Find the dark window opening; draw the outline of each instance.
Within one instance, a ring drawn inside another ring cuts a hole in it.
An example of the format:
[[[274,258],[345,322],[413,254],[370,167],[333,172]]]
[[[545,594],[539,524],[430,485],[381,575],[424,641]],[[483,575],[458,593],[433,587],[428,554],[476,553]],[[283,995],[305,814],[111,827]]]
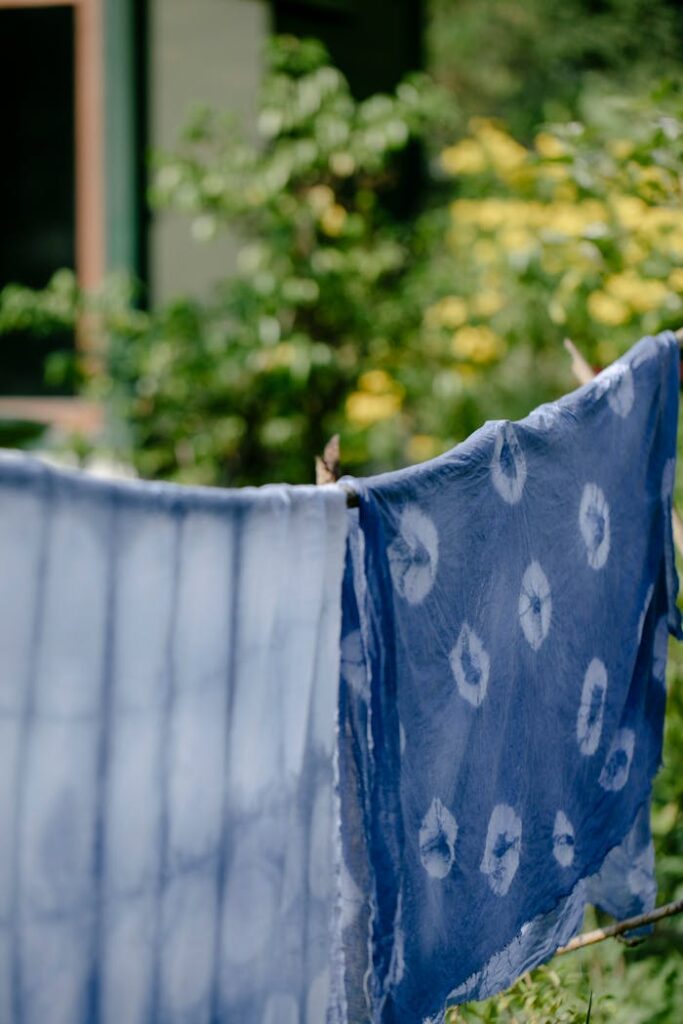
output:
[[[45,286],[56,269],[75,266],[74,57],[74,11],[69,7],[0,10],[0,95],[4,96],[3,152],[0,163],[0,288],[12,281],[39,289]],[[74,335],[62,332],[41,336],[23,332],[0,337],[0,395],[71,393],[70,381],[49,385],[44,380],[44,363],[50,352],[74,349]]]

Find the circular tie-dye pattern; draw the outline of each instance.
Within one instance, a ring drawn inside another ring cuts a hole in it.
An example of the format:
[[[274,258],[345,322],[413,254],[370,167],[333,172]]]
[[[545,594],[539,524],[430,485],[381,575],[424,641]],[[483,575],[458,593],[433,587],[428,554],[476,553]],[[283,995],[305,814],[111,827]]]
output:
[[[610,550],[610,515],[609,506],[602,490],[597,484],[589,483],[584,487],[579,510],[579,527],[586,549],[588,562],[591,568],[598,570],[604,567]]]
[[[432,589],[438,564],[438,533],[432,520],[415,505],[409,505],[401,512],[399,524],[399,533],[388,547],[387,553],[392,581],[397,592],[412,605],[420,604]]]
[[[435,797],[421,824],[418,838],[420,858],[424,868],[430,876],[439,879],[445,878],[451,869],[455,856],[455,847],[458,831],[457,822],[451,813],[443,804],[440,799]]]
[[[668,633],[667,616],[661,616],[658,621],[655,631],[653,650],[653,677],[663,686],[665,685],[668,648]]]
[[[575,835],[573,826],[564,812],[560,810],[556,814],[553,832],[553,854],[558,863],[563,867],[569,867],[572,863],[574,859],[575,849]]]
[[[593,658],[590,663],[584,677],[576,728],[577,739],[581,753],[586,756],[592,756],[599,746],[603,724],[604,709],[608,679],[606,668],[603,662],[597,658]]]
[[[552,611],[552,600],[550,586],[544,572],[537,561],[532,561],[524,573],[518,604],[518,611],[520,622],[525,638],[533,650],[538,650],[545,639],[550,627]]]
[[[491,466],[491,478],[494,486],[503,500],[510,504],[515,504],[520,501],[523,492],[527,474],[526,460],[515,430],[512,424],[505,421],[498,430],[494,444],[494,451]]]
[[[623,789],[628,779],[635,746],[635,732],[629,728],[621,728],[615,735],[599,778],[600,785],[606,790],[615,792]]]
[[[487,877],[490,888],[498,896],[506,896],[518,869],[521,849],[522,821],[512,807],[506,804],[499,804],[494,808],[489,822],[484,853],[480,869]]]
[[[489,676],[490,664],[489,656],[479,638],[466,622],[462,627],[457,642],[450,655],[450,662],[460,695],[476,708],[481,704],[486,694]]]
[[[598,396],[605,394],[610,407],[615,414],[622,418],[627,417],[633,408],[635,395],[633,375],[630,367],[625,363],[616,363],[603,370],[595,379],[595,386]]]

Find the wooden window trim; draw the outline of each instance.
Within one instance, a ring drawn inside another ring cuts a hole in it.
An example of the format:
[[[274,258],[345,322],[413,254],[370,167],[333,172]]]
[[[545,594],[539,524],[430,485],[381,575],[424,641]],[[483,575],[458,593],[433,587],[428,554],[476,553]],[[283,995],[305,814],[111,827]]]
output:
[[[0,0],[0,9],[70,7],[74,8],[74,33],[75,190],[76,196],[75,209],[76,273],[80,286],[91,291],[102,283],[105,267],[104,121],[102,0]],[[101,415],[95,415],[92,404],[76,398],[19,397],[0,399],[0,418],[25,419],[53,424],[64,429],[88,433],[95,431],[101,422]],[[76,332],[76,346],[86,352],[96,346],[86,323],[80,323]]]

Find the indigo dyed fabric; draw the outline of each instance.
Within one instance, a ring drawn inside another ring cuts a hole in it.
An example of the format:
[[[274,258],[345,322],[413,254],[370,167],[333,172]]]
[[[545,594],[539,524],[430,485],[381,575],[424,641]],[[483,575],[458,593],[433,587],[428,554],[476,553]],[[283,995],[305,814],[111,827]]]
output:
[[[20,457],[0,458],[0,1023],[6,1024],[322,1024],[330,990],[331,918],[334,896],[335,742],[339,664],[340,593],[346,531],[345,499],[340,489],[271,487],[239,492],[95,481]]]
[[[588,900],[623,918],[650,908],[656,898],[648,814],[651,782],[661,760],[667,634],[680,635],[670,517],[678,406],[679,350],[673,333],[643,340],[588,385],[516,422],[490,422],[449,453],[418,467],[352,483],[361,496],[345,577],[340,707],[342,805],[340,933],[349,1021],[412,1024],[441,1021],[446,1005],[487,997],[548,956],[579,929]]]

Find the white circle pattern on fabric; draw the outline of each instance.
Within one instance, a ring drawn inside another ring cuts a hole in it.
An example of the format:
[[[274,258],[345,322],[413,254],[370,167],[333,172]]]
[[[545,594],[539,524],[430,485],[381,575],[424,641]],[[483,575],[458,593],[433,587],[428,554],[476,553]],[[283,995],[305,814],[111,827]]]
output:
[[[478,636],[467,623],[463,623],[457,642],[450,655],[450,662],[460,695],[476,708],[480,705],[486,695],[489,677],[490,665],[490,658]]]
[[[506,804],[500,804],[495,806],[492,812],[488,827],[484,854],[479,868],[487,877],[489,885],[494,894],[501,897],[506,895],[518,870],[521,847],[522,823],[520,818],[512,807]]]
[[[635,732],[629,728],[623,728],[618,730],[615,735],[599,778],[599,783],[605,790],[615,792],[623,789],[628,779],[635,746]]]
[[[579,525],[581,534],[586,547],[588,562],[591,568],[598,570],[604,567],[610,550],[610,509],[604,494],[600,487],[594,483],[587,483],[584,488],[582,495],[579,512]]]
[[[659,618],[655,631],[653,649],[653,677],[664,687],[666,678],[666,670],[668,650],[668,627],[666,614]]]
[[[445,807],[440,799],[435,797],[420,826],[418,839],[420,858],[424,868],[431,877],[439,879],[445,878],[451,870],[455,857],[455,847],[458,831],[457,822],[449,810]]]
[[[518,605],[518,611],[520,622],[525,638],[533,650],[538,650],[547,636],[550,627],[552,614],[552,601],[550,585],[544,572],[539,563],[534,559],[527,568],[523,576]]]
[[[606,667],[600,659],[594,658],[590,662],[584,677],[576,727],[577,739],[581,753],[586,756],[592,756],[598,748],[601,738],[608,677]]]
[[[575,836],[574,829],[566,814],[560,810],[556,814],[554,825],[553,834],[553,854],[558,863],[563,867],[569,867],[572,863],[574,859],[575,849]]]
[[[408,505],[401,513],[399,523],[399,532],[387,549],[387,553],[392,581],[396,590],[408,603],[416,605],[422,602],[432,589],[437,569],[439,544],[437,530],[431,518],[421,511],[417,505]]]
[[[520,501],[523,492],[527,474],[526,460],[513,425],[506,421],[499,428],[495,439],[493,456],[491,466],[491,478],[495,488],[504,501],[510,504],[515,504]]]
[[[621,418],[627,417],[633,408],[635,397],[634,381],[631,369],[626,363],[614,363],[601,372],[595,379],[595,390],[598,397],[606,394],[609,405],[613,412]]]
[[[360,629],[355,629],[348,633],[342,640],[340,650],[340,670],[343,678],[356,694],[366,700],[368,699],[369,681],[365,664]]]

